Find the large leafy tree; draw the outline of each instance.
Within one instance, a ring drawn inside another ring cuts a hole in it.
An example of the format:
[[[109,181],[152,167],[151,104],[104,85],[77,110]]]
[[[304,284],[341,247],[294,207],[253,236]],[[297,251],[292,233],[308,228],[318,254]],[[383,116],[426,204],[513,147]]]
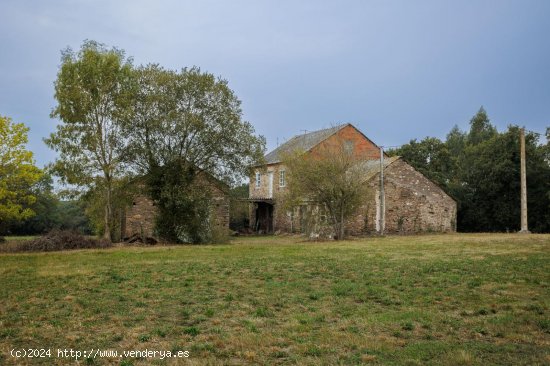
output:
[[[147,174],[151,194],[159,209],[158,226],[162,235],[169,240],[199,242],[208,240],[207,235],[201,235],[206,231],[201,223],[208,222],[207,198],[204,189],[196,189],[196,177],[205,172],[228,184],[232,184],[247,176],[249,166],[260,163],[265,147],[265,138],[255,135],[253,126],[242,119],[241,103],[225,81],[203,72],[199,68],[184,69],[178,72],[164,69],[155,64],[135,70],[136,85],[133,106],[133,118],[126,126],[125,132],[129,139],[129,157],[137,173]]]
[[[112,196],[116,180],[123,172],[123,156],[127,139],[122,132],[122,122],[129,117],[133,89],[132,66],[131,59],[126,58],[123,51],[115,48],[108,49],[103,45],[93,41],[85,41],[78,53],[68,49],[62,52],[62,61],[55,85],[55,96],[57,103],[51,115],[61,121],[56,131],[45,140],[46,144],[59,153],[59,158],[54,162],[53,170],[61,179],[62,183],[102,193],[104,217],[103,238],[110,239],[110,228],[113,215],[112,204]]]
[[[34,211],[29,207],[36,199],[32,189],[40,178],[42,173],[35,165],[32,152],[28,151],[25,146],[28,141],[27,133],[29,129],[22,123],[14,123],[11,118],[0,116],[0,224],[4,224],[11,220],[23,220],[34,215]]]
[[[206,171],[229,184],[248,176],[248,167],[260,161],[265,147],[265,139],[261,136],[256,136],[253,126],[242,118],[241,102],[229,87],[227,82],[197,68],[183,69],[178,72],[164,69],[157,65],[149,65],[137,69],[135,73],[137,84],[134,102],[133,118],[127,126],[127,133],[131,141],[132,160],[139,171],[148,172],[156,167],[161,167],[176,160],[180,160],[193,167]]]

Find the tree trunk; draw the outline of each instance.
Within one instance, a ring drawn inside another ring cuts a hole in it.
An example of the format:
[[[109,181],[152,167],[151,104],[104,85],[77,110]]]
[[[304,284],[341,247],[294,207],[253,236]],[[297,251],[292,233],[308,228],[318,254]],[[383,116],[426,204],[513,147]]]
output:
[[[111,206],[111,190],[109,182],[107,185],[106,194],[105,212],[104,219],[104,228],[103,239],[110,241],[111,241],[111,232],[110,223],[112,207]]]
[[[344,209],[342,206],[340,209],[340,228],[339,238],[337,239],[342,240],[344,237]]]

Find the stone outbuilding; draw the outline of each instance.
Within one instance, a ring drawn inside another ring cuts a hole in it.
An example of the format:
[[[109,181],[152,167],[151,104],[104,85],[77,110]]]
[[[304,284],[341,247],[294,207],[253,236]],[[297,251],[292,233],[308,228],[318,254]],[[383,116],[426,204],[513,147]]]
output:
[[[346,225],[346,234],[361,235],[380,232],[380,148],[353,125],[345,124],[339,126],[295,136],[265,156],[266,165],[255,167],[249,183],[250,223],[252,230],[260,233],[289,232],[310,234],[319,230],[323,220],[323,213],[319,208],[305,203],[291,210],[284,209],[282,203],[287,188],[286,179],[286,169],[281,157],[292,151],[299,151],[305,154],[316,154],[323,148],[343,141],[346,147],[357,157],[364,161],[364,165],[371,194],[353,217]],[[456,232],[456,219],[457,207],[456,202],[437,185],[399,157],[384,156],[385,221],[384,232],[410,234],[424,232]]]
[[[121,216],[121,239],[125,239],[137,236],[144,238],[157,238],[155,231],[155,221],[158,210],[153,201],[143,192],[145,188],[143,183],[138,181],[133,183],[137,185],[136,193],[133,196],[131,204],[127,206]],[[213,226],[229,230],[229,207],[230,203],[229,192],[229,187],[224,183],[205,172],[201,171],[197,176],[195,184],[200,185],[201,189],[205,189],[209,191],[211,198],[211,215],[210,219]]]

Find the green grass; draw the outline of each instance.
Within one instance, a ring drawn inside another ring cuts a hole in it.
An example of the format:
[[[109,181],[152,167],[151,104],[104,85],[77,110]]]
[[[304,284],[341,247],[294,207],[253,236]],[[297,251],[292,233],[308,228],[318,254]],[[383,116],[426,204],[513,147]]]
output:
[[[138,350],[188,350],[191,358],[181,364],[205,365],[209,364],[390,365],[542,365],[550,363],[550,235],[479,234],[373,238],[350,241],[313,243],[294,237],[239,238],[228,245],[115,248],[111,249],[31,254],[0,254],[0,364],[75,364],[73,359],[14,360],[7,351],[12,348],[52,348]],[[174,360],[120,359],[80,360],[81,364],[169,365]]]

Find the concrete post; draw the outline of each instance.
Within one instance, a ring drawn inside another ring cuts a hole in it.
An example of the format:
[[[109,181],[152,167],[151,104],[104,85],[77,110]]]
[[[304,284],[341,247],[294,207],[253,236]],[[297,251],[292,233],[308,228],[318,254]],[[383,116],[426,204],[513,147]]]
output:
[[[379,216],[380,220],[379,226],[380,230],[380,235],[384,235],[385,221],[385,203],[384,180],[384,153],[382,145],[380,148],[380,218]]]
[[[521,176],[521,228],[520,233],[529,233],[528,226],[527,203],[527,198],[526,175],[526,164],[525,141],[525,131],[523,127],[520,131],[520,144]]]

